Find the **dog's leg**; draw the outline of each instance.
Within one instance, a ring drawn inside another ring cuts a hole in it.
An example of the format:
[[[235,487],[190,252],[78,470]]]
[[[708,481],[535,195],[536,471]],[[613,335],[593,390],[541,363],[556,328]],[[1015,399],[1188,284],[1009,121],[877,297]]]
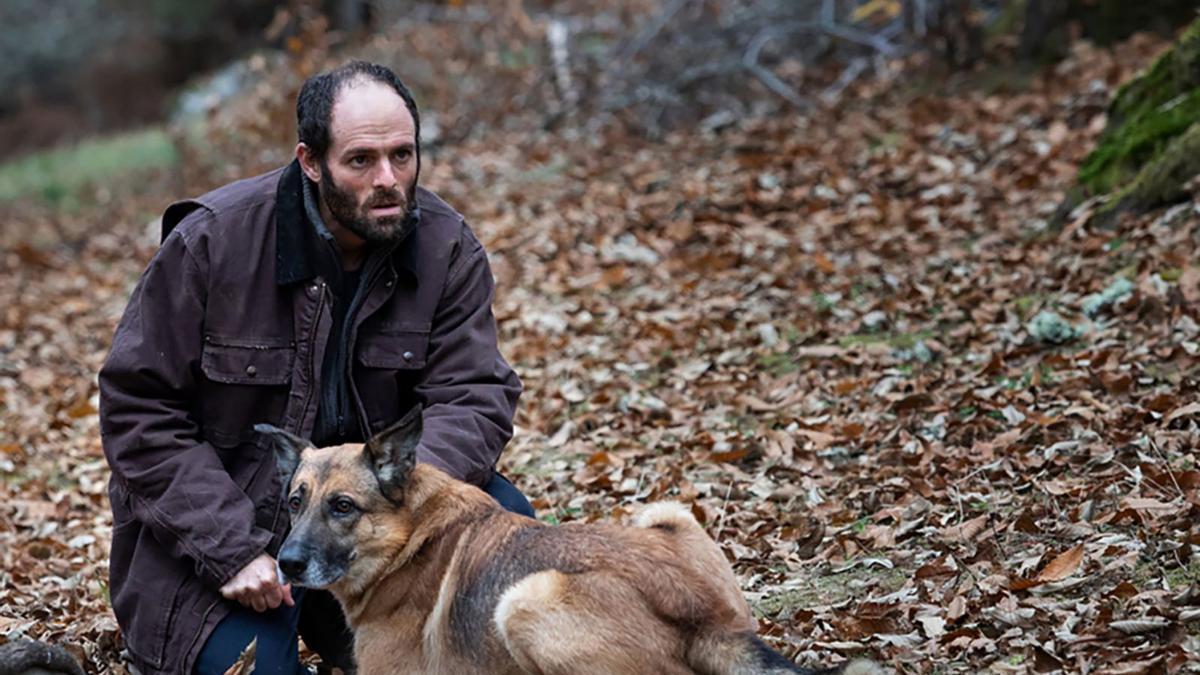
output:
[[[523,671],[538,675],[638,675],[652,672],[667,675],[684,675],[692,672],[683,662],[684,645],[678,632],[655,616],[637,591],[612,574],[598,572],[570,575],[550,570],[530,575],[508,589],[501,597],[494,614],[494,622],[505,645]]]

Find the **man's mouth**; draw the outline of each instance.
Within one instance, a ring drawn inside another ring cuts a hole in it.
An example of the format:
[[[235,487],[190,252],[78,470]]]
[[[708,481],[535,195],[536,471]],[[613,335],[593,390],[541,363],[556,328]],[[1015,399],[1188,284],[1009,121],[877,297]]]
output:
[[[402,206],[399,204],[385,204],[381,205],[371,206],[370,211],[373,215],[380,216],[384,216],[399,215],[402,211]]]

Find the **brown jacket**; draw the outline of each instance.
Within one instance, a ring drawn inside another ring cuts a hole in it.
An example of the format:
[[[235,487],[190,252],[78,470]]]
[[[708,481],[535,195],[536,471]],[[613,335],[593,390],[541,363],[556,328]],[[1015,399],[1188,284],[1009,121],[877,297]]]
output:
[[[146,674],[190,672],[199,649],[230,607],[217,589],[261,552],[276,553],[289,523],[281,504],[282,488],[269,444],[256,436],[252,425],[264,421],[309,438],[316,418],[322,359],[330,331],[330,289],[314,262],[320,241],[304,215],[299,165],[294,162],[281,170],[228,185],[197,199],[171,205],[163,219],[164,242],[132,294],[100,376],[102,444],[112,470],[110,496],[114,517],[110,570],[112,604],[136,666]],[[507,439],[521,383],[498,352],[492,305],[493,282],[485,252],[460,215],[429,191],[418,189],[419,223],[364,281],[365,295],[345,337],[352,357],[351,387],[361,426],[373,434],[418,402],[424,406],[420,459],[471,483],[485,484]]]

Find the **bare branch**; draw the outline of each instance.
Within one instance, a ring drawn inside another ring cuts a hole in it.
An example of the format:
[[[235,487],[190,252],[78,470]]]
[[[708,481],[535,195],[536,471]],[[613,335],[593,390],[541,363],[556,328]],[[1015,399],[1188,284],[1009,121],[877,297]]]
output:
[[[670,21],[676,14],[693,0],[674,0],[671,4],[666,8],[637,35],[633,40],[628,43],[615,60],[618,64],[617,70],[623,70],[630,60],[646,46]]]
[[[821,94],[821,99],[828,104],[832,104],[841,95],[843,91],[867,69],[869,61],[862,56],[851,61],[841,74],[838,79]]]
[[[913,5],[914,9],[913,18],[913,32],[918,38],[922,38],[927,34],[928,24],[926,0],[914,0]]]
[[[809,107],[810,103],[791,87],[781,80],[771,71],[759,64],[759,56],[764,46],[778,35],[772,28],[761,30],[753,40],[743,56],[742,65],[772,91],[798,108],[803,109]]]
[[[578,93],[573,84],[570,71],[569,62],[568,42],[569,28],[564,21],[555,19],[550,21],[546,33],[554,68],[555,81],[563,98],[564,106],[567,110],[574,109],[578,102]]]

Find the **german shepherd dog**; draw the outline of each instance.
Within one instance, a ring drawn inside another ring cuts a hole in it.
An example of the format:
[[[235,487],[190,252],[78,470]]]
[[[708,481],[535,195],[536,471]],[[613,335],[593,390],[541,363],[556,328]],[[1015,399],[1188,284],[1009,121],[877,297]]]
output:
[[[639,514],[633,528],[602,524],[553,526],[506,511],[484,492],[415,459],[422,426],[419,408],[365,443],[315,449],[305,440],[266,424],[255,429],[273,437],[293,526],[277,557],[282,574],[295,585],[329,589],[339,601],[354,632],[358,670],[365,675],[400,673],[465,674],[732,674],[807,673],[765,645],[755,634],[756,624],[726,559],[684,506],[672,503],[652,504]],[[871,662],[859,661],[826,672],[865,675],[883,672]]]

